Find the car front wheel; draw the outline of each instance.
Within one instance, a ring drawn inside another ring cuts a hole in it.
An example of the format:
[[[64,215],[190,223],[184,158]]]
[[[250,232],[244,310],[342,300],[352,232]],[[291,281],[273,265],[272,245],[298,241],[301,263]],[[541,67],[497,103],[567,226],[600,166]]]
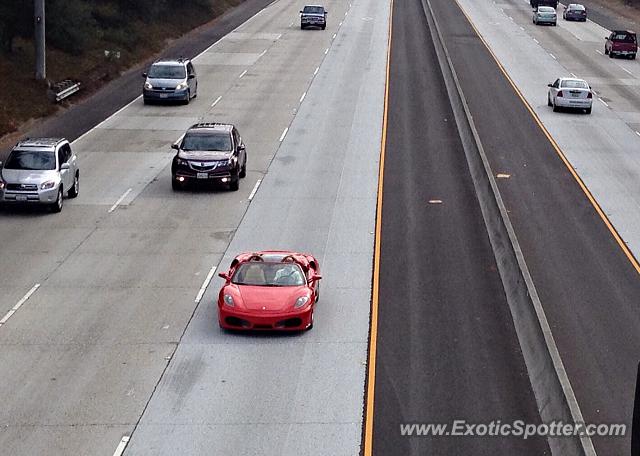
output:
[[[587,114],[591,114],[592,110],[591,106],[590,108],[585,109],[586,113]]]
[[[551,103],[550,95],[548,95],[548,105],[549,107],[553,106],[552,101]]]
[[[57,213],[61,212],[63,207],[63,189],[61,185],[58,190],[58,195],[56,201],[50,205],[50,208],[52,212]]]
[[[232,173],[231,178],[229,185],[230,190],[233,191],[238,191],[239,189],[239,182],[240,180],[239,169],[237,169]]]
[[[75,198],[78,196],[79,192],[79,172],[76,172],[73,185],[71,189],[69,190],[68,194],[69,198]]]

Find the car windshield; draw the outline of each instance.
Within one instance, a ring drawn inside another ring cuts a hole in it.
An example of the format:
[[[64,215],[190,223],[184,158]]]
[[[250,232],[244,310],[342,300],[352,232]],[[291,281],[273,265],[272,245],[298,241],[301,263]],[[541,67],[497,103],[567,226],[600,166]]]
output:
[[[227,133],[190,133],[184,136],[181,149],[185,151],[229,151],[232,149],[230,135]]]
[[[13,150],[5,163],[4,168],[8,169],[27,170],[54,170],[56,167],[55,153],[47,151]]]
[[[151,66],[148,75],[149,78],[160,79],[184,79],[186,76],[185,68],[181,65],[161,65],[157,64]]]
[[[316,14],[324,14],[324,8],[320,6],[305,6],[303,10],[303,13]]]
[[[240,265],[236,270],[232,278],[232,283],[240,285],[267,286],[281,287],[292,286],[301,286],[305,284],[305,279],[303,271],[298,264],[290,262],[262,262],[252,261]]]
[[[581,11],[585,10],[585,7],[582,5],[569,5],[568,9],[573,10]]]
[[[538,10],[538,12],[548,13],[553,12],[555,12],[555,9],[551,7],[539,7]]]
[[[589,88],[588,84],[584,81],[576,80],[563,80],[561,84],[562,89],[563,88],[580,88],[587,89]]]
[[[630,42],[632,43],[636,41],[635,35],[627,34],[620,34],[622,33],[614,35],[613,40],[616,41]]]

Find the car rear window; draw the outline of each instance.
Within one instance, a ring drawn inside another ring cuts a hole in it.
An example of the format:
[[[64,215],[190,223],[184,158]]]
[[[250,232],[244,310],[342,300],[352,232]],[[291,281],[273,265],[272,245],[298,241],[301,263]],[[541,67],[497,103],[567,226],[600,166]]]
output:
[[[202,133],[191,132],[186,134],[183,140],[181,149],[185,151],[230,151],[232,148],[230,134],[222,132],[214,133],[210,132]]]
[[[180,65],[152,65],[149,71],[148,76],[149,78],[160,79],[182,79],[186,77],[186,73],[184,67]]]
[[[561,87],[564,88],[579,88],[588,89],[589,87],[587,83],[583,81],[575,80],[565,80],[561,82]]]
[[[633,34],[629,34],[619,33],[614,35],[613,40],[613,41],[630,42],[632,42],[630,43],[636,42],[636,36]]]
[[[538,10],[540,12],[548,13],[553,12],[555,12],[555,9],[551,7],[545,6],[541,6],[543,7],[539,7]]]
[[[45,151],[13,150],[4,166],[6,169],[27,170],[52,170],[56,169],[56,164],[55,155],[53,152]]]
[[[319,6],[305,6],[303,10],[303,13],[317,14],[323,14],[324,12],[324,8]]]
[[[568,9],[573,10],[577,10],[581,11],[585,10],[585,7],[582,5],[569,5]]]

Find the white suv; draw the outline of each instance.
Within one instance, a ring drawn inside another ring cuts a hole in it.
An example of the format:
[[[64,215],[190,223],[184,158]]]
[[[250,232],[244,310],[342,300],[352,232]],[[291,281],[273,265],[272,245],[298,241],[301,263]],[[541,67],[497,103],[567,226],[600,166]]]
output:
[[[70,199],[77,197],[79,190],[79,170],[76,156],[72,151],[69,143],[66,139],[54,138],[39,138],[20,141],[12,150],[5,163],[0,163],[0,203],[45,204],[54,212],[61,212],[63,205],[63,197],[66,193]]]

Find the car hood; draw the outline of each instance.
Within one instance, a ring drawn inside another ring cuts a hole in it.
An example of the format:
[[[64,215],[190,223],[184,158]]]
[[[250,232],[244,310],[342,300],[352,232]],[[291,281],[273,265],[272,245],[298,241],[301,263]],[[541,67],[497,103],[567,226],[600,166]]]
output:
[[[242,300],[243,307],[248,310],[261,311],[269,311],[273,312],[282,311],[293,309],[293,305],[298,297],[309,295],[307,286],[294,286],[278,287],[256,286],[241,285],[237,287]]]
[[[185,79],[169,79],[151,78],[147,78],[147,82],[149,82],[153,87],[158,88],[168,88],[175,89],[177,85],[185,81]]]
[[[205,161],[210,160],[226,160],[230,159],[232,155],[232,151],[187,151],[181,150],[178,155],[181,158],[189,160],[201,160]]]
[[[57,170],[27,170],[9,169],[3,168],[1,171],[1,175],[3,180],[9,183],[39,184],[46,181],[53,180],[57,180],[59,177]]]

